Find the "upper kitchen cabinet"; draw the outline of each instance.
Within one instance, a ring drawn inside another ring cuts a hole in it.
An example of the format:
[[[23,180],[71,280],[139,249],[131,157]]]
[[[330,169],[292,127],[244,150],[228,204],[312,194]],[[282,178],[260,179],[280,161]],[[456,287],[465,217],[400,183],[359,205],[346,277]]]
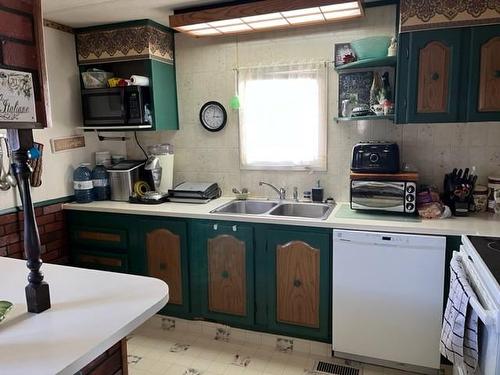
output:
[[[467,108],[469,121],[496,121],[500,120],[500,25],[491,26],[477,27],[471,29],[470,44],[470,57],[469,74],[468,99]]]
[[[426,31],[400,34],[400,41],[398,62],[397,119],[399,123],[459,122],[459,102],[462,98],[459,94],[461,77],[462,61],[462,29],[451,29],[444,31]]]
[[[397,123],[423,123],[494,121],[500,120],[500,25],[412,32],[400,34],[400,43],[398,57]]]
[[[77,58],[81,73],[97,70],[110,73],[101,77],[101,83],[97,82],[97,87],[91,87],[81,79],[82,103],[84,118],[84,128],[91,130],[178,130],[178,115],[176,81],[174,43],[174,30],[149,20],[140,20],[129,22],[76,29]],[[142,76],[148,79],[142,86],[108,87],[106,79],[113,77],[127,80],[133,75]]]
[[[51,126],[48,85],[48,81],[45,62],[43,32],[43,21],[41,7],[41,0],[0,0],[0,67],[7,70],[27,72],[31,74],[35,103],[36,121],[25,122],[13,121],[14,113],[3,113],[0,124],[0,128],[30,129]],[[17,84],[26,84],[18,81],[25,78],[15,72],[10,74],[7,80],[2,79],[3,82],[9,82],[11,89]],[[14,102],[10,105],[14,108]]]

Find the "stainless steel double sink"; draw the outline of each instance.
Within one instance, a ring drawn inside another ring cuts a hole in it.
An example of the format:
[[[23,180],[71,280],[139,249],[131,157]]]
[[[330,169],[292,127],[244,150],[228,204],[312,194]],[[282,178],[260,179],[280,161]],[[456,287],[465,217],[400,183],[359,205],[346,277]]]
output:
[[[283,217],[290,217],[325,220],[333,210],[334,205],[319,203],[310,203],[283,201],[255,200],[233,200],[211,211],[211,213],[227,214],[250,215],[272,216]]]

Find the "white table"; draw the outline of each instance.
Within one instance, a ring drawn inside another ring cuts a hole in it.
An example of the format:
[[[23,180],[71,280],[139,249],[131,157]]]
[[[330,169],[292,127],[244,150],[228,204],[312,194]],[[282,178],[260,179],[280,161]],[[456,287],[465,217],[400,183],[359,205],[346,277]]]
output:
[[[40,314],[27,313],[24,289],[28,272],[25,261],[0,257],[0,299],[12,302],[15,306],[0,325],[0,375],[36,375],[73,374],[119,341],[161,309],[168,300],[168,287],[163,281],[153,278],[45,264],[41,267],[46,279],[49,284],[52,308]]]

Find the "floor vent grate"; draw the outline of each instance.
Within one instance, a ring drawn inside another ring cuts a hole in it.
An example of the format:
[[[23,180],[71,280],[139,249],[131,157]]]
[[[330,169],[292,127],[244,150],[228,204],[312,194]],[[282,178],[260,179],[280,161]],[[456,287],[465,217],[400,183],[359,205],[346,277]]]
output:
[[[341,365],[322,361],[318,361],[314,366],[313,371],[321,373],[339,375],[361,375],[361,371],[360,369],[344,365]]]

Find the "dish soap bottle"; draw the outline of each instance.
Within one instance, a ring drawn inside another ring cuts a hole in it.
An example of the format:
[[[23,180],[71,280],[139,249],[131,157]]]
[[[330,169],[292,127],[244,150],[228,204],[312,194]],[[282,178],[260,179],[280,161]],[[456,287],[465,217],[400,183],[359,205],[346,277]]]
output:
[[[317,187],[313,187],[312,190],[312,201],[315,202],[323,202],[324,192],[323,186],[322,188],[320,185],[320,180],[318,180],[317,183]]]

